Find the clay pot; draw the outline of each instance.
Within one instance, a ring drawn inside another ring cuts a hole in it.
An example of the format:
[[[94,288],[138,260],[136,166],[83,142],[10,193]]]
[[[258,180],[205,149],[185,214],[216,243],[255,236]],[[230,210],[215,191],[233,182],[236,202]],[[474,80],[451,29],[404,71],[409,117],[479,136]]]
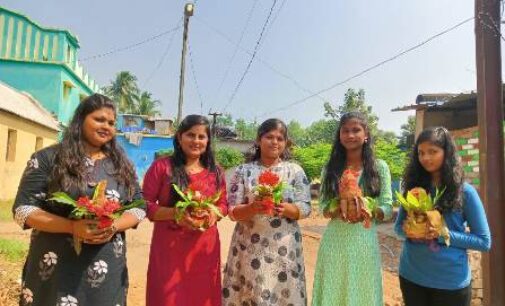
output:
[[[439,211],[435,210],[424,212],[408,212],[405,228],[404,227],[406,237],[413,239],[426,239],[427,228],[432,225],[440,234],[442,231],[443,223],[442,216]]]

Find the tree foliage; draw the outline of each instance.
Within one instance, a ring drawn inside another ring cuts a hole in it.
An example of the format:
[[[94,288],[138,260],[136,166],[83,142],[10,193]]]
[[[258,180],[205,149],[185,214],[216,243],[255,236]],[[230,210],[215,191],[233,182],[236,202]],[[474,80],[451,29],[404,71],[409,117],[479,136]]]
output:
[[[404,168],[407,161],[407,156],[406,152],[402,150],[397,146],[396,142],[389,142],[382,139],[378,139],[375,143],[375,147],[374,147],[376,158],[384,160],[388,164],[391,174],[392,180],[397,180],[401,178],[403,174]]]
[[[331,144],[325,143],[317,143],[311,145],[307,147],[295,147],[293,150],[293,159],[301,165],[309,179],[312,180],[320,177],[321,172],[329,157],[331,152]]]
[[[399,144],[402,148],[409,149],[413,142],[409,144],[409,138],[413,138],[415,134],[416,124],[416,117],[414,116],[409,116],[406,123],[402,125],[401,126],[401,131],[400,140]]]
[[[376,135],[378,130],[378,117],[374,112],[373,114],[372,106],[367,105],[365,99],[365,91],[362,89],[356,90],[350,87],[344,95],[344,100],[342,105],[333,107],[329,102],[325,102],[324,106],[325,112],[325,116],[333,119],[339,121],[342,115],[348,112],[358,112],[362,113],[365,117],[368,123],[370,130],[373,135]]]
[[[147,91],[141,91],[138,86],[137,81],[137,77],[128,71],[120,71],[116,76],[114,80],[111,81],[110,85],[102,88],[104,94],[111,98],[116,104],[120,113],[124,113],[141,115],[154,116],[160,115],[158,108],[161,104],[160,100],[153,99],[151,93]]]
[[[216,150],[216,159],[217,163],[225,169],[227,169],[235,167],[241,164],[245,161],[244,155],[238,150],[230,147],[221,147]]]

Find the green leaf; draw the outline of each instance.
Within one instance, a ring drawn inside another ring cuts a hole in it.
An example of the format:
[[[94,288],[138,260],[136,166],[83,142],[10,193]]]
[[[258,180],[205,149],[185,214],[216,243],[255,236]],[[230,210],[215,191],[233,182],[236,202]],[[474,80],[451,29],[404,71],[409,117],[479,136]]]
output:
[[[77,202],[64,192],[55,192],[49,200],[51,201],[55,201],[59,203],[70,205],[74,207],[78,206],[77,205]]]
[[[137,199],[128,204],[122,206],[114,213],[120,213],[130,209],[139,207],[145,205],[145,200],[141,199]]]
[[[186,201],[190,201],[190,200],[186,195],[176,184],[172,184],[174,188],[174,189],[179,195],[183,199]]]
[[[368,211],[372,212],[373,213],[376,209],[378,207],[378,203],[377,200],[371,197],[364,197],[363,200],[366,207]]]
[[[220,210],[214,205],[210,204],[212,205],[208,205],[208,208],[214,212],[215,214],[221,218],[223,218],[223,215],[222,215]]]
[[[411,207],[419,209],[420,208],[420,204],[417,198],[414,196],[409,192],[407,192],[407,197],[406,199],[408,203],[409,203]]]

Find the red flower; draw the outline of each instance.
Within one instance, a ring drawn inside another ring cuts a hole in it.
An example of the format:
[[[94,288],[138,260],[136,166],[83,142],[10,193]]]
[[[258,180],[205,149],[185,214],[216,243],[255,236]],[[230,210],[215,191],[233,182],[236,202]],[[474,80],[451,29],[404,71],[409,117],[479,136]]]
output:
[[[110,227],[113,223],[113,219],[112,219],[108,217],[100,217],[99,220],[98,228],[101,229]]]
[[[109,199],[110,200],[106,200],[103,205],[104,213],[107,215],[111,215],[117,210],[120,208],[120,205],[118,201]]]
[[[264,209],[267,214],[272,214],[274,209],[275,209],[275,203],[272,198],[268,197],[262,199],[262,204]]]
[[[276,186],[279,182],[280,179],[278,175],[268,170],[266,170],[261,173],[258,179],[259,184],[264,185],[272,186],[272,187]]]
[[[86,196],[84,197],[82,197],[78,198],[77,203],[77,205],[81,207],[85,207],[88,208],[91,204],[91,203],[90,199]]]

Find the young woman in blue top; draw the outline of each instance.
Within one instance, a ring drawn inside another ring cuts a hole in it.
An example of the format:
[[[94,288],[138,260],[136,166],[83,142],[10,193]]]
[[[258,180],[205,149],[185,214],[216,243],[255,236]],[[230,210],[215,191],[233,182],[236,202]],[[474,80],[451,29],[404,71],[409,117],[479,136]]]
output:
[[[406,169],[402,186],[405,192],[416,187],[421,187],[433,193],[436,188],[447,188],[435,206],[442,214],[449,230],[450,246],[446,247],[442,239],[433,228],[427,228],[426,240],[420,240],[405,239],[399,267],[400,285],[406,306],[470,306],[471,294],[471,271],[468,263],[467,250],[489,251],[491,244],[490,231],[482,203],[475,189],[470,185],[463,182],[463,172],[456,151],[455,145],[447,129],[440,127],[434,127],[423,131],[419,136],[413,149],[410,162]],[[401,207],[395,225],[395,230],[398,235],[405,236],[403,225],[406,217],[406,213]],[[437,241],[440,246],[436,251],[428,247],[428,243],[433,240]]]

